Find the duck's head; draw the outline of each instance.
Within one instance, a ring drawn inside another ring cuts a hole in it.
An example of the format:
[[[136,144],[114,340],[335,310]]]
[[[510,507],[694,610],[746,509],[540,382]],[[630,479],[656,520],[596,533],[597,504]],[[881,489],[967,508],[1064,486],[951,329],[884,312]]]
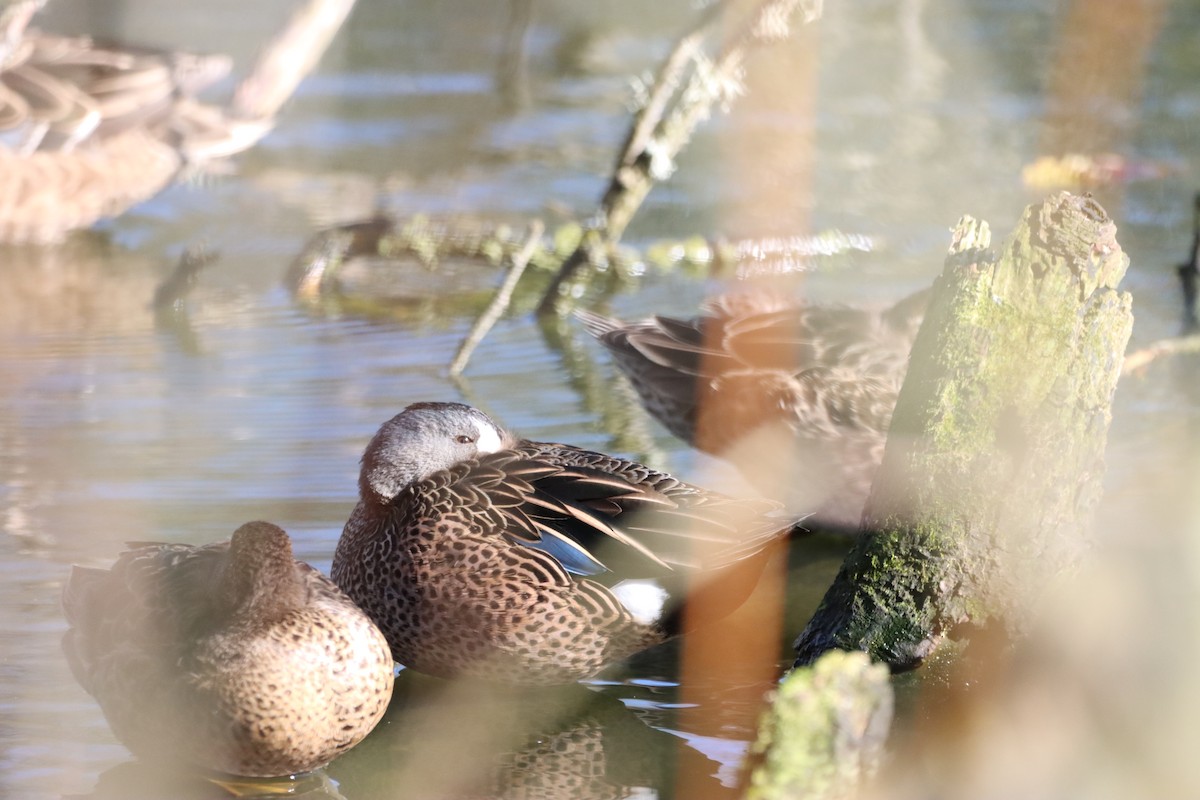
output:
[[[435,473],[475,457],[509,448],[516,443],[516,438],[483,413],[469,406],[457,403],[430,402],[413,404],[384,424],[368,444],[361,461],[360,488],[363,498],[387,503],[406,487]]]
[[[233,534],[219,589],[222,617],[214,620],[212,624],[227,624],[230,619],[257,625],[271,624],[304,602],[304,590],[297,575],[291,540],[284,530],[270,522],[256,521],[243,524]]]

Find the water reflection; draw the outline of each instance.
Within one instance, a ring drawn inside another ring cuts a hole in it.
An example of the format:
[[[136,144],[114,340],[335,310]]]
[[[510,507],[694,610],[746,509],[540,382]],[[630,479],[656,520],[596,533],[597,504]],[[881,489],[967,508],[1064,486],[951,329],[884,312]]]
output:
[[[649,726],[615,697],[577,685],[532,691],[513,691],[476,684],[438,682],[404,671],[399,679],[392,706],[380,727],[367,742],[327,768],[348,796],[491,798],[582,798],[670,797],[677,770],[708,777],[709,796],[734,796],[733,787],[723,787],[717,774],[721,765],[668,733]]]
[[[151,304],[156,288],[166,275],[163,263],[153,256],[120,247],[102,233],[78,234],[59,247],[9,246],[3,248],[3,289],[0,293],[0,331],[6,338],[53,335],[79,337],[97,333],[144,332],[152,329],[154,320]]]
[[[466,400],[529,436],[627,454],[695,480],[738,490],[737,479],[674,440],[623,394],[599,349],[572,323],[544,332],[525,316],[502,320],[474,356],[464,388],[443,375],[474,306],[430,303],[415,315],[371,318],[298,309],[279,283],[315,224],[374,212],[494,214],[502,218],[594,208],[628,118],[628,77],[651,67],[694,10],[690,2],[571,5],[536,1],[519,49],[503,31],[525,11],[520,1],[484,9],[476,3],[359,4],[341,37],[260,147],[240,160],[241,175],[169,190],[96,233],[74,236],[58,249],[0,248],[0,795],[54,798],[131,783],[152,785],[111,737],[95,704],[71,681],[57,643],[64,627],[57,599],[70,562],[107,564],[127,539],[214,542],[247,519],[270,518],[295,534],[297,557],[327,569],[338,534],[354,503],[357,459],[378,423],[418,399]],[[967,211],[1004,230],[1028,200],[1019,169],[1040,151],[1048,56],[1056,30],[1051,6],[1035,4],[905,2],[897,5],[828,3],[815,46],[782,59],[771,80],[782,96],[793,90],[791,65],[819,59],[813,105],[744,104],[700,133],[672,180],[656,189],[629,233],[636,240],[769,230],[791,236],[801,224],[870,234],[880,244],[879,257],[840,272],[805,277],[805,301],[862,303],[894,298],[929,282],[946,247],[946,228]],[[1125,185],[1101,200],[1113,213],[1133,263],[1126,282],[1135,294],[1138,344],[1175,333],[1178,324],[1176,264],[1190,237],[1197,119],[1197,9],[1177,2],[1142,60],[1140,93],[1115,99],[1119,132],[1104,141],[1181,165],[1173,176]],[[1114,412],[1104,519],[1124,561],[1152,552],[1172,568],[1145,583],[1163,590],[1185,587],[1193,509],[1179,507],[1195,476],[1197,398],[1194,360],[1181,359],[1122,382]],[[561,764],[586,764],[599,740],[608,765],[596,788],[649,785],[668,795],[670,771],[645,765],[621,774],[620,736],[650,753],[670,753],[698,775],[728,777],[750,732],[743,723],[714,713],[712,725],[687,728],[675,693],[619,681],[598,691],[634,709],[613,715],[610,737],[593,722],[549,724],[542,738],[561,743]],[[56,0],[48,10],[58,22],[132,40],[169,41],[246,58],[282,16],[278,3],[179,4]],[[330,769],[345,797],[403,794],[396,763],[436,749],[405,730],[423,715],[416,685],[404,692],[386,726]],[[191,346],[157,327],[149,302],[183,246],[208,240],[221,255],[184,303],[195,339]],[[610,309],[618,317],[692,316],[711,285],[678,275],[651,275]],[[784,631],[798,631],[840,561],[840,548],[794,550]],[[519,791],[510,766],[553,763],[529,732],[518,746],[494,747],[463,792]],[[725,146],[810,138],[810,158],[741,159],[735,172]],[[423,731],[435,731],[440,713],[466,750],[474,699],[438,707],[433,685]],[[668,646],[630,662],[629,674],[675,679],[678,650]],[[516,68],[529,105],[493,97],[502,51]],[[1180,708],[1179,742],[1190,742],[1174,682],[1161,682],[1145,708]],[[1125,648],[1149,658],[1179,642],[1185,621],[1161,628],[1161,647]],[[459,770],[452,743],[444,746],[446,771]],[[693,745],[672,744],[664,729],[686,733]],[[1177,598],[1163,598],[1157,608],[1193,608]],[[752,136],[715,135],[743,126]],[[350,189],[331,192],[329,175]]]
[[[224,776],[208,776],[193,772],[174,771],[142,762],[130,761],[113,766],[100,774],[92,791],[86,794],[68,795],[69,800],[160,800],[171,797],[175,800],[228,800],[231,796],[243,800],[284,797],[313,800],[345,800],[334,781],[322,770],[292,779],[261,780],[235,779]]]

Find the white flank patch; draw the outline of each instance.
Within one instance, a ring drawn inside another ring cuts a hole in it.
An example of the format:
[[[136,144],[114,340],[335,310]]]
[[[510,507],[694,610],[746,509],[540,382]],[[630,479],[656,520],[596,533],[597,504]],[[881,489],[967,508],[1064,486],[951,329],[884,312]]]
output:
[[[479,435],[476,444],[476,448],[479,453],[495,453],[503,449],[503,442],[498,432],[491,425],[479,420],[474,420]]]
[[[647,625],[657,622],[662,618],[666,602],[669,596],[668,592],[652,580],[625,580],[612,587],[611,592],[629,612],[636,622]]]

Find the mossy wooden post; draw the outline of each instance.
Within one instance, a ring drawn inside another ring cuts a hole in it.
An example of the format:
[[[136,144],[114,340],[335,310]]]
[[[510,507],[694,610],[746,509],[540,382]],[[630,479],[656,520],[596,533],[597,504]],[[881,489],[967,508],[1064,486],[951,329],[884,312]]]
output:
[[[871,663],[865,654],[835,651],[824,654],[812,667],[795,670],[782,681],[762,722],[751,752],[758,762],[751,774],[747,800],[790,800],[794,798],[829,800],[857,795],[862,783],[876,772],[882,759],[893,708],[893,696],[885,666]]]
[[[965,217],[955,231],[951,251],[914,346],[909,372],[897,403],[883,464],[864,512],[864,529],[815,615],[796,642],[798,666],[833,648],[863,650],[897,670],[917,666],[956,624],[999,622],[1018,634],[1049,580],[1075,565],[1089,541],[1089,521],[1100,494],[1110,407],[1132,323],[1130,296],[1116,289],[1129,261],[1115,239],[1116,227],[1093,199],[1061,193],[1028,208],[1010,239],[992,256],[987,225]]]

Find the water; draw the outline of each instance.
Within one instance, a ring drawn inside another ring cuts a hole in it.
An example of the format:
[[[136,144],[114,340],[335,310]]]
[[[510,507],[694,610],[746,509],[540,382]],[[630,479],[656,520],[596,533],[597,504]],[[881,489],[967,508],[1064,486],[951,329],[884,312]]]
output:
[[[629,76],[651,69],[693,11],[684,1],[653,5],[537,3],[528,39],[527,104],[505,101],[496,90],[508,6],[464,3],[362,5],[262,145],[238,160],[238,174],[177,187],[61,247],[0,249],[0,797],[121,794],[146,779],[108,732],[96,705],[72,680],[61,655],[58,595],[71,563],[106,565],[129,540],[203,542],[226,538],[242,521],[265,517],[290,531],[299,557],[327,571],[340,529],[355,500],[357,459],[376,426],[411,401],[459,399],[479,405],[526,436],[639,455],[701,481],[738,486],[729,469],[693,453],[643,418],[631,428],[607,428],[588,395],[603,392],[612,373],[598,349],[580,337],[566,353],[550,346],[529,317],[504,318],[479,348],[463,382],[450,382],[444,371],[472,319],[443,312],[378,319],[300,309],[281,286],[282,276],[316,225],[362,216],[381,205],[395,213],[471,214],[515,220],[591,213],[625,129]],[[988,219],[1002,236],[1025,205],[1045,193],[1022,188],[1019,169],[1036,157],[1044,132],[1044,90],[1061,18],[1036,4],[976,1],[937,10],[920,2],[829,4],[820,32],[750,60],[751,95],[699,132],[672,182],[656,190],[628,233],[633,242],[692,235],[790,234],[836,228],[872,236],[880,248],[855,270],[814,275],[804,287],[811,300],[878,303],[923,286],[939,271],[949,228],[963,212]],[[327,771],[345,797],[454,795],[628,797],[669,795],[677,773],[715,795],[735,783],[762,687],[757,677],[678,687],[678,647],[670,645],[541,707],[402,673],[392,709],[379,731]],[[1173,272],[1189,245],[1199,103],[1188,33],[1200,19],[1182,7],[1171,11],[1113,147],[1127,157],[1167,164],[1167,176],[1098,189],[1133,260],[1126,287],[1135,293],[1135,346],[1176,332],[1179,304]],[[1109,460],[1105,534],[1126,547],[1147,547],[1134,533],[1173,519],[1190,472],[1164,483],[1163,470],[1185,469],[1198,435],[1195,364],[1184,357],[1126,381],[1118,393]],[[234,53],[240,67],[291,5],[219,3],[185,8],[93,1],[57,3],[43,25]],[[771,633],[780,661],[838,565],[844,544],[818,541],[793,553],[786,622]],[[653,271],[638,289],[614,298],[617,314],[691,313],[712,285]],[[197,243],[218,252],[175,320],[156,318],[148,302],[185,246]],[[510,721],[521,715],[520,742],[495,741],[480,720]],[[813,58],[819,65],[815,103],[803,91]]]

